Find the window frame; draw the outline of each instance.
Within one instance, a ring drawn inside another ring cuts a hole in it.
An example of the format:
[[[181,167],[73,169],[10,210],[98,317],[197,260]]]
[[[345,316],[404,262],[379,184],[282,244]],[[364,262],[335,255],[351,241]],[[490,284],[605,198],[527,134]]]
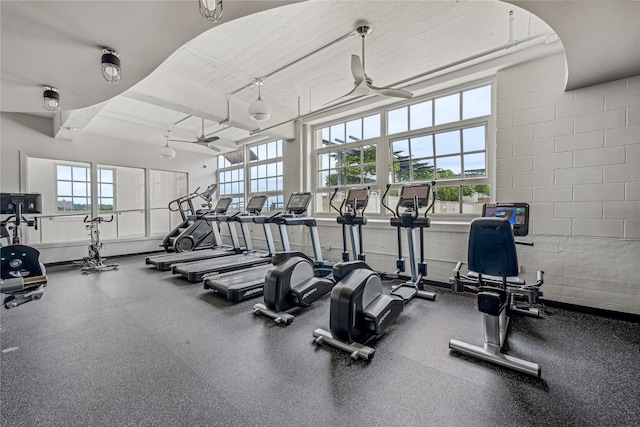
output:
[[[54,171],[56,206],[55,214],[60,215],[91,213],[92,209],[92,194],[91,190],[92,186],[91,173],[91,165],[86,166],[79,164],[75,164],[72,162],[54,162]],[[59,190],[59,182],[68,182],[71,186],[71,210],[59,210],[59,199],[62,197],[67,197],[67,195],[60,195]],[[83,196],[78,196],[78,198],[83,198],[87,201],[86,205],[88,209],[80,210],[73,210],[75,196],[74,195],[74,183],[84,183],[87,189],[87,194]],[[85,169],[86,181],[74,180],[73,171],[74,168],[81,168]],[[59,167],[67,167],[71,168],[71,176],[69,180],[65,179],[60,179],[59,174]]]
[[[495,76],[488,79],[476,80],[402,101],[343,117],[325,121],[315,121],[310,127],[310,136],[311,158],[313,162],[313,171],[311,175],[311,184],[316,197],[323,193],[327,193],[336,188],[320,185],[320,156],[349,144],[343,144],[318,148],[318,140],[322,138],[321,129],[342,122],[347,122],[357,117],[364,118],[377,113],[381,114],[379,137],[357,142],[360,146],[367,145],[377,145],[377,182],[371,185],[372,192],[377,191],[384,194],[387,184],[391,184],[391,190],[398,190],[404,184],[423,181],[411,181],[395,182],[392,169],[393,156],[392,149],[392,141],[413,138],[427,134],[433,135],[448,130],[459,130],[485,125],[485,167],[486,175],[482,177],[436,178],[437,184],[441,187],[459,186],[459,198],[460,212],[453,215],[449,213],[430,212],[441,220],[468,221],[470,217],[476,217],[478,213],[463,213],[463,190],[464,186],[489,185],[491,189],[490,200],[495,201],[495,188],[496,174],[495,170],[496,154],[496,83]],[[490,114],[464,119],[463,107],[465,103],[463,93],[481,88],[489,86],[490,96]],[[459,120],[435,125],[435,100],[452,95],[459,94]],[[431,126],[411,130],[411,106],[431,101]],[[407,131],[387,135],[389,124],[388,112],[407,107]],[[465,151],[462,145],[458,154],[461,158],[466,154],[473,154],[482,150]],[[335,212],[319,211],[313,213],[318,216],[334,216]],[[387,217],[391,214],[381,206],[378,211],[381,217]],[[433,158],[446,156],[438,156],[434,151]],[[374,219],[377,213],[371,212]],[[339,185],[346,188],[350,185]],[[462,168],[460,174],[465,175]]]

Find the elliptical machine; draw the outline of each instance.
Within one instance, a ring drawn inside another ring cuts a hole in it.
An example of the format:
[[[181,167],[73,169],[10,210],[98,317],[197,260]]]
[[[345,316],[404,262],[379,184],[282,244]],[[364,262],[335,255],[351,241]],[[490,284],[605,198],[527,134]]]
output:
[[[435,301],[436,293],[424,290],[423,280],[427,275],[427,266],[424,251],[424,228],[430,227],[430,219],[427,215],[435,203],[436,195],[435,188],[436,182],[432,181],[431,183],[422,183],[402,186],[398,202],[394,211],[383,202],[391,188],[391,184],[387,184],[386,190],[382,198],[384,207],[392,213],[390,225],[397,228],[397,239],[398,257],[396,263],[397,270],[389,277],[398,278],[405,270],[405,261],[402,254],[402,229],[406,230],[407,243],[409,252],[409,261],[411,276],[406,282],[393,287],[391,294],[402,298],[406,303],[415,297]],[[416,230],[419,234],[419,263],[416,257],[415,238]],[[420,210],[425,208],[424,214],[420,216]],[[430,195],[434,197],[429,205],[429,199]],[[405,210],[400,212],[401,207]]]
[[[308,308],[317,300],[331,291],[335,283],[334,277],[316,277],[323,274],[317,274],[314,261],[301,252],[281,252],[274,255],[272,261],[274,265],[266,274],[264,288],[264,303],[254,304],[253,314],[262,314],[272,318],[276,323],[289,325],[294,321],[293,311],[303,308]],[[353,256],[364,263],[365,256],[362,252],[362,225],[367,222],[364,212],[368,202],[370,188],[350,189],[338,209],[333,205],[333,201],[340,188],[336,188],[330,200],[330,205],[340,214],[337,218],[337,222],[342,225],[343,241],[342,262],[348,262],[350,256],[347,243],[347,226],[349,226]],[[312,193],[293,193],[287,205],[289,216],[285,215],[281,219],[289,225],[295,222],[295,213],[305,213]],[[306,198],[304,209],[300,212],[302,204],[297,201],[302,197]],[[315,231],[315,219],[313,225]]]
[[[12,245],[5,246],[0,248],[0,293],[7,294],[3,303],[6,309],[10,309],[34,300],[39,300],[45,291],[41,288],[46,286],[48,281],[45,267],[39,260],[39,251],[34,248],[21,244],[21,231],[22,225],[33,226],[37,231],[37,217],[32,220],[23,216],[23,212],[34,213],[41,213],[42,209],[41,194],[30,194],[18,193],[14,194],[2,193],[0,197],[0,214],[12,215],[1,222],[2,238],[11,238]]]
[[[371,360],[376,351],[365,344],[382,335],[404,309],[404,300],[400,296],[384,294],[381,275],[373,270],[365,263],[365,256],[360,251],[353,261],[349,261],[346,239],[346,226],[349,226],[352,231],[366,223],[366,217],[352,210],[342,211],[343,204],[339,210],[341,214],[337,221],[343,225],[343,261],[336,264],[333,269],[333,279],[336,283],[331,292],[330,311],[330,332],[320,328],[313,332],[315,344],[320,345],[325,343],[348,352],[353,359]],[[356,196],[350,194],[345,200],[351,199],[350,205],[364,211],[367,202],[360,204],[356,191]],[[351,241],[354,252],[363,246],[361,237],[354,239],[353,233]],[[366,190],[368,196],[369,189]]]
[[[100,234],[99,225],[104,222],[108,223],[113,221],[114,218],[112,214],[109,220],[99,216],[89,220],[89,215],[84,218],[83,222],[87,224],[85,227],[90,233],[90,237],[91,241],[88,247],[88,256],[81,261],[83,275],[94,271],[103,271],[107,270],[118,269],[118,263],[108,264],[104,264],[105,258],[102,257],[102,252],[104,245],[100,240]]]
[[[465,276],[460,273],[462,262],[458,262],[454,270],[454,276],[449,280],[454,291],[461,292],[467,289],[478,293],[478,308],[482,315],[484,343],[482,347],[453,339],[449,343],[449,348],[461,353],[525,373],[539,378],[542,370],[538,364],[504,354],[502,350],[506,342],[510,314],[517,313],[539,318],[539,310],[533,306],[542,294],[540,288],[543,283],[543,271],[538,271],[535,285],[527,285],[524,279],[518,276],[519,270],[516,248],[516,244],[533,246],[532,242],[515,241],[514,236],[525,236],[528,231],[528,213],[529,205],[524,203],[507,203],[503,204],[485,204],[483,208],[483,217],[471,221],[468,246],[468,272]]]

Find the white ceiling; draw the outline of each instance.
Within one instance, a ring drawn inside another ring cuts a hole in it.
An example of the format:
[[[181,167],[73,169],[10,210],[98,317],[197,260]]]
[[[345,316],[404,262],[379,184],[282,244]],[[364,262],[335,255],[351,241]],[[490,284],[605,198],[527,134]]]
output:
[[[584,2],[540,1],[514,1],[519,7],[500,1],[323,1],[282,2],[226,0],[222,23],[209,24],[199,15],[196,1],[4,1],[0,2],[2,40],[2,110],[47,116],[41,108],[42,84],[60,87],[64,113],[55,116],[55,137],[67,139],[94,134],[161,145],[170,130],[172,138],[193,140],[201,134],[202,119],[205,119],[205,134],[219,136],[216,146],[228,150],[265,135],[287,138],[293,137],[293,126],[286,123],[297,117],[328,108],[325,104],[352,90],[350,55],[361,55],[361,43],[353,29],[365,20],[374,30],[366,39],[366,70],[376,86],[401,87],[419,94],[427,78],[482,56],[507,55],[536,43],[553,45],[557,33],[565,50],[569,68],[567,87],[573,88],[640,74],[640,1]],[[103,81],[98,68],[102,45],[112,47],[121,53],[124,80],[114,86]],[[247,115],[248,104],[258,97],[253,80],[265,77],[262,96],[274,109],[269,122],[254,122]],[[176,148],[210,153],[208,148],[188,143],[172,143]],[[592,63],[604,56],[607,62]]]

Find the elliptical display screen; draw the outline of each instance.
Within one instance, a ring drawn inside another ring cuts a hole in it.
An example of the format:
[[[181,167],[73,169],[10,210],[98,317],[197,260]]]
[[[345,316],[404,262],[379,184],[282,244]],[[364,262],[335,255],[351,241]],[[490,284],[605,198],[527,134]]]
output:
[[[423,208],[427,206],[429,202],[430,191],[431,189],[431,184],[423,184],[419,185],[408,185],[402,187],[400,196],[401,198],[401,206],[405,208],[414,208],[414,202],[416,196],[418,200],[418,206],[415,208]]]
[[[526,203],[491,203],[483,205],[482,217],[495,217],[507,219],[511,224],[515,236],[525,236],[528,234],[529,218],[529,205]]]
[[[348,193],[346,198],[345,205],[350,205],[352,209],[360,210],[365,208],[368,202],[369,192],[367,188],[361,189],[350,189]]]
[[[232,198],[220,198],[214,209],[214,212],[217,213],[221,214],[227,212],[228,209],[232,201]]]
[[[290,212],[300,214],[306,211],[310,202],[311,198],[311,193],[293,193],[290,197],[285,209]]]
[[[246,207],[246,211],[251,212],[261,212],[266,202],[267,198],[266,196],[253,196],[249,201],[248,205]]]
[[[42,213],[42,197],[40,193],[0,193],[0,214],[15,214],[18,205],[22,205],[22,214],[37,214]]]

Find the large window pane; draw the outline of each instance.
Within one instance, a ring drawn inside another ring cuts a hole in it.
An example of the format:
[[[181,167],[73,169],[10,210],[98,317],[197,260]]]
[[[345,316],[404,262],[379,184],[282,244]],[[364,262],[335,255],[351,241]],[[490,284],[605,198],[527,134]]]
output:
[[[433,157],[433,142],[432,135],[428,135],[423,137],[411,138],[411,154],[413,158]]]
[[[482,177],[486,176],[486,170],[485,153],[478,153],[472,154],[464,155],[464,177]]]
[[[367,139],[376,138],[380,136],[380,114],[376,114],[371,116],[365,117],[363,120],[363,139]]]
[[[436,159],[437,173],[436,179],[446,179],[457,178],[461,177],[461,156],[449,156],[447,157],[439,157]]]
[[[436,155],[439,156],[448,154],[461,153],[460,136],[460,132],[457,130],[449,132],[434,135],[435,136]]]
[[[435,99],[435,115],[434,125],[449,123],[460,120],[460,94],[456,93],[445,97]]]
[[[72,172],[71,174],[72,168],[69,166],[64,166],[58,165],[57,168],[57,179],[60,180],[72,180]]]
[[[410,130],[414,130],[432,126],[432,100],[427,101],[416,104],[410,106]]]
[[[464,152],[477,151],[484,151],[486,147],[485,142],[485,128],[486,127],[482,126],[471,128],[463,129],[463,146]]]
[[[387,133],[389,135],[407,131],[408,129],[408,107],[404,107],[397,109],[388,111],[387,116]]]
[[[420,181],[431,180],[434,178],[433,167],[433,159],[421,159],[419,160],[414,160],[412,163],[413,174],[412,181]]]
[[[346,140],[345,131],[345,123],[342,123],[331,126],[330,136],[332,145],[333,144],[344,144]]]
[[[350,142],[358,141],[362,140],[362,119],[358,119],[346,123],[346,127],[347,141]]]
[[[487,115],[491,114],[491,86],[489,85],[483,87],[463,92],[462,94],[463,104],[463,119],[468,119]]]

